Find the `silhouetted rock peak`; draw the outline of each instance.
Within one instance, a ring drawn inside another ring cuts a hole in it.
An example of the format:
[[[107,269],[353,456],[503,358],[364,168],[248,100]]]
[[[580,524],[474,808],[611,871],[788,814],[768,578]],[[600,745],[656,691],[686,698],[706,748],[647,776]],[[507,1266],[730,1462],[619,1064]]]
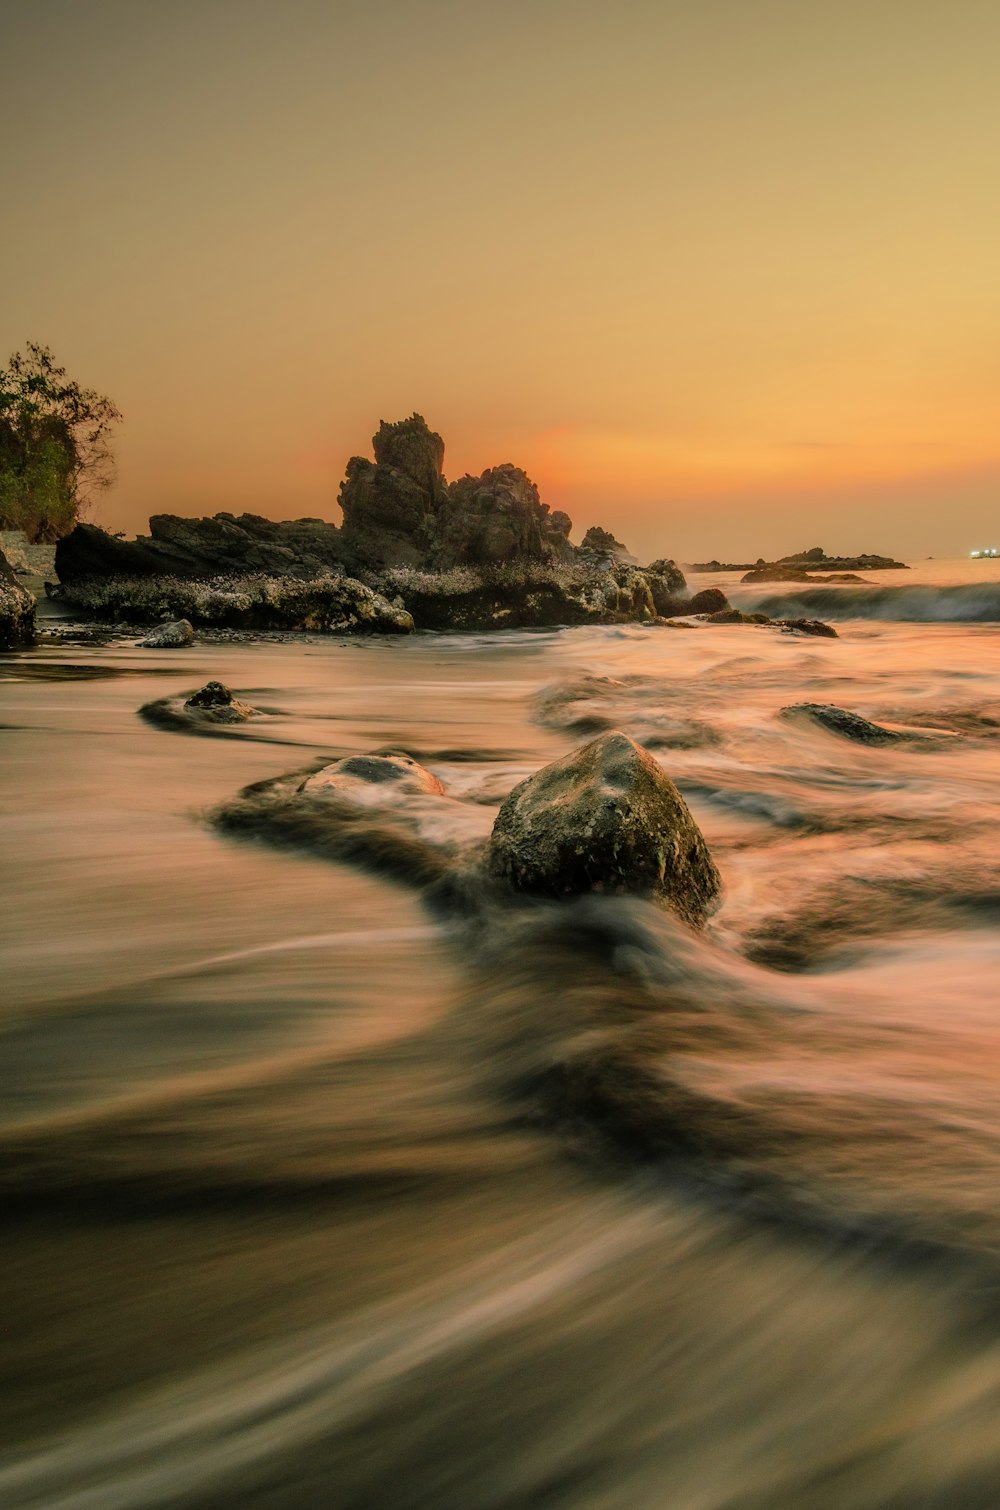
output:
[[[371,440],[376,464],[393,468],[406,474],[415,482],[431,491],[442,477],[445,446],[442,437],[431,430],[422,416],[414,412],[409,418],[395,422],[380,421],[379,430]]]

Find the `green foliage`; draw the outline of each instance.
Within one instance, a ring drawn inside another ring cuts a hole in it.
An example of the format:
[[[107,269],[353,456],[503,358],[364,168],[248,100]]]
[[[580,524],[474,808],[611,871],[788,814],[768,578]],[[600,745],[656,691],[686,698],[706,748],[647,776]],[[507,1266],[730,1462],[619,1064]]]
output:
[[[23,529],[31,540],[54,540],[72,528],[95,491],[109,487],[115,478],[111,431],[122,415],[110,399],[67,378],[66,368],[58,366],[50,349],[29,341],[24,352],[13,353],[6,368],[0,369],[0,527]]]

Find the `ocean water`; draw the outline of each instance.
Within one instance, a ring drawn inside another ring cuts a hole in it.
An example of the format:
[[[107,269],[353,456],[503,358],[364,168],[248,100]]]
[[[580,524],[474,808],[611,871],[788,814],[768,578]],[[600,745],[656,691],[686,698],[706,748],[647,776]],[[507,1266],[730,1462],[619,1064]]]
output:
[[[150,1506],[362,1510],[951,1510],[1000,1504],[1000,571],[997,564],[923,562],[856,587],[745,586],[714,576],[741,606],[836,619],[839,639],[805,638],[755,626],[573,629],[559,632],[207,645],[172,653],[62,640],[0,659],[0,788],[5,846],[0,1017],[4,1340],[0,1356],[0,1503],[12,1510],[125,1510]],[[477,889],[475,855],[515,782],[606,728],[621,728],[653,752],[688,799],[724,878],[724,901],[699,937],[650,904],[609,897],[502,907]],[[447,794],[372,812],[342,855],[220,832],[212,815],[245,787],[354,752],[405,749],[441,777]],[[151,724],[138,709],[220,678],[268,716],[209,736]],[[909,736],[878,747],[853,743],[784,708],[832,702]]]

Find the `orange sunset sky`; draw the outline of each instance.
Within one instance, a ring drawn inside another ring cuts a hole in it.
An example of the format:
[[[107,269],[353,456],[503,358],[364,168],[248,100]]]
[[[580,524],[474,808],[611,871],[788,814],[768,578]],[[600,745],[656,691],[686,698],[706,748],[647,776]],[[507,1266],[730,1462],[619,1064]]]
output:
[[[446,437],[448,476],[511,459],[582,529],[602,521],[642,556],[755,558],[821,543],[832,550],[948,555],[1000,541],[1000,106],[1000,9],[995,0],[668,0],[396,3],[325,0],[1,0],[0,88],[7,130],[2,192],[0,359],[30,338],[50,344],[75,377],[111,395],[124,411],[117,487],[97,502],[97,521],[135,532],[153,511],[339,515],[335,493],[349,454],[367,451],[376,422],[418,410]]]

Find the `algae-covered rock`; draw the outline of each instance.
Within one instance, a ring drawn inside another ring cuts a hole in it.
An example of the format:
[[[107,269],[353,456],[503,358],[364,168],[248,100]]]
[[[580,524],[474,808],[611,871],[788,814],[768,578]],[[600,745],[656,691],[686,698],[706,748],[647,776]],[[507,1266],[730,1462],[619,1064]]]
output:
[[[720,892],[720,879],[704,839],[682,797],[655,759],[624,734],[613,730],[537,772],[512,791],[498,814],[487,852],[488,870],[523,892],[556,897],[595,891],[653,896],[694,926],[702,924]]]

